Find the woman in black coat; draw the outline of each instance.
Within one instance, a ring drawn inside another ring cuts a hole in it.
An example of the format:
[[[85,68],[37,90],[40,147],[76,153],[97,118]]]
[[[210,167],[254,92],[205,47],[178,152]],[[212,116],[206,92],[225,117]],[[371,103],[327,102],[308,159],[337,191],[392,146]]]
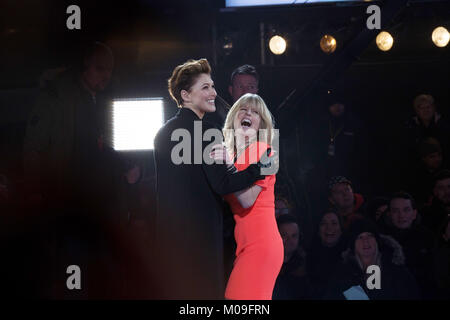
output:
[[[216,94],[210,75],[211,69],[206,59],[189,61],[175,68],[169,82],[169,92],[180,108],[177,114],[160,129],[155,139],[154,153],[156,170],[157,212],[155,222],[155,276],[159,281],[160,288],[156,293],[156,298],[171,299],[224,299],[223,269],[222,200],[221,196],[248,188],[258,179],[262,179],[259,166],[255,164],[250,165],[247,170],[233,174],[234,167],[228,168],[226,164],[215,164],[209,156],[208,147],[222,142],[223,138],[220,130],[213,131],[212,126],[201,121],[205,113],[214,111]],[[213,133],[212,142],[206,137],[208,133]]]
[[[328,210],[322,216],[316,229],[316,234],[308,251],[306,264],[307,268],[307,274],[310,280],[311,285],[310,294],[310,298],[315,299],[321,299],[325,293],[326,288],[335,269],[341,260],[341,254],[346,248],[346,244],[342,230],[342,221],[339,215],[332,211]]]
[[[367,220],[361,219],[354,222],[350,230],[348,243],[350,248],[343,253],[343,260],[338,266],[330,283],[324,299],[331,300],[414,300],[419,298],[418,288],[415,279],[404,265],[404,257],[401,246],[391,237],[379,234],[374,224]],[[379,270],[378,284],[374,276],[378,273],[369,269],[368,266],[377,266]]]

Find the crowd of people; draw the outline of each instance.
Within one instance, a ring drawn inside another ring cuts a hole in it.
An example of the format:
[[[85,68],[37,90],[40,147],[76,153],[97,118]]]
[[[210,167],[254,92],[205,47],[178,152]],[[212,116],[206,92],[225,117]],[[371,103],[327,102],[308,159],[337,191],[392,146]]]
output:
[[[308,190],[314,226],[307,226],[282,180],[277,178],[274,201],[277,227],[283,241],[284,259],[273,290],[273,299],[450,299],[450,173],[448,169],[450,146],[450,125],[448,119],[439,113],[432,95],[422,94],[413,100],[414,115],[405,125],[401,137],[404,159],[397,163],[407,163],[409,170],[398,166],[398,192],[372,195],[359,193],[355,186],[370,185],[365,166],[368,159],[365,126],[345,107],[345,97],[330,94],[327,99],[328,113],[323,122],[327,130],[314,134],[311,158],[316,165],[308,174]],[[46,218],[39,223],[23,227],[18,233],[28,235],[6,251],[12,261],[18,255],[12,251],[25,248],[28,241],[39,240],[33,244],[37,251],[21,262],[28,263],[37,256],[42,257],[37,263],[42,276],[36,285],[34,294],[38,297],[62,298],[125,297],[154,298],[159,284],[154,283],[155,275],[147,272],[154,264],[143,241],[152,242],[155,235],[147,233],[143,238],[133,232],[122,232],[122,222],[130,228],[140,219],[146,222],[139,230],[152,230],[155,205],[143,192],[155,192],[142,177],[144,170],[142,164],[128,163],[113,151],[106,138],[106,109],[96,97],[109,83],[114,64],[112,51],[104,44],[96,43],[88,47],[78,68],[62,72],[45,86],[29,117],[24,145],[25,192],[19,196],[11,189],[7,173],[0,172],[0,211],[15,211],[19,202],[22,212],[39,211]],[[223,259],[214,256],[214,261],[205,262],[204,275],[212,267],[211,278],[221,269],[225,280],[230,279],[238,246],[233,238],[235,226],[231,213],[223,215],[223,230],[209,230],[210,239],[224,243]],[[243,65],[233,71],[228,89],[233,104],[245,94],[257,94],[260,78],[253,65]],[[65,289],[65,269],[73,260],[88,272],[83,293],[77,296]],[[226,103],[215,112],[206,114],[203,121],[223,129],[229,107]],[[369,289],[367,267],[376,265],[381,269],[380,288]],[[182,194],[176,194],[165,199],[167,203],[178,206],[178,219],[189,201],[173,200]],[[3,264],[3,271],[15,273],[25,271],[12,264]],[[179,230],[193,224],[191,215],[179,221]],[[19,297],[27,279],[22,283],[11,283]],[[128,274],[122,282],[110,283],[117,273]],[[307,240],[303,231],[307,228],[313,229],[313,237]],[[167,180],[166,195],[174,191],[172,181]],[[179,262],[188,252],[179,251],[179,256],[170,258]],[[183,248],[193,244],[194,239],[186,239]],[[173,240],[171,230],[166,230],[167,241]],[[207,288],[208,284],[191,283],[198,288]],[[36,222],[38,218],[27,216],[20,218]],[[191,277],[189,272],[180,276]]]
[[[346,122],[345,118],[339,119],[337,108],[344,114],[344,106],[339,103],[331,103],[329,108],[330,126],[330,144],[327,155],[322,155],[323,162],[317,166],[320,170],[311,170],[309,191],[313,204],[317,227],[313,231],[313,239],[299,239],[298,234],[304,227],[295,220],[297,212],[291,210],[292,218],[287,218],[281,212],[278,216],[279,229],[285,243],[285,260],[273,296],[283,299],[449,299],[449,280],[450,271],[449,258],[450,172],[448,168],[448,153],[450,132],[447,120],[437,112],[433,97],[423,93],[413,100],[414,115],[405,125],[400,137],[403,142],[401,152],[406,158],[392,171],[397,171],[396,184],[398,191],[393,193],[388,191],[381,195],[361,195],[347,176],[352,176],[359,186],[369,183],[363,175],[359,175],[357,171],[361,157],[354,155],[361,152],[356,141],[362,137],[357,131],[354,120]],[[369,276],[365,271],[369,265],[378,265],[381,270],[381,289],[369,289],[366,282]],[[344,133],[341,137],[333,128],[341,121],[340,130]],[[295,264],[297,269],[303,268],[307,271],[300,274],[291,268]],[[393,179],[386,179],[386,191],[393,187],[388,185]],[[347,129],[355,134],[344,136]],[[324,191],[327,179],[328,190]],[[291,232],[286,230],[290,223]]]

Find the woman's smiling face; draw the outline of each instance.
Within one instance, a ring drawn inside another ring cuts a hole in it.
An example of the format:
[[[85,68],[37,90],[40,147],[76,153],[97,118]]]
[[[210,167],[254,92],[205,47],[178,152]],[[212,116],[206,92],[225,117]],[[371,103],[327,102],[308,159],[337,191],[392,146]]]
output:
[[[255,136],[260,128],[261,121],[261,117],[258,110],[255,106],[245,105],[238,110],[234,119],[233,126],[237,133],[242,133],[246,136]]]
[[[205,113],[213,112],[216,110],[215,103],[215,99],[217,95],[213,82],[210,75],[205,73],[199,75],[195,82],[192,86],[188,91],[184,90],[182,91],[182,95],[185,105],[191,108],[195,112],[202,118]]]

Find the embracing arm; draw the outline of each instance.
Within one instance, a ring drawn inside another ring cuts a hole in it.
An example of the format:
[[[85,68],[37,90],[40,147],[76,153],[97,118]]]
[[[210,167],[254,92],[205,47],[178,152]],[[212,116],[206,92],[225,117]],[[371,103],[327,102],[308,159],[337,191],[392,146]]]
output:
[[[244,190],[235,192],[234,194],[238,200],[241,206],[245,209],[249,208],[254,205],[255,202],[258,196],[262,189],[262,187],[258,185],[254,185]]]

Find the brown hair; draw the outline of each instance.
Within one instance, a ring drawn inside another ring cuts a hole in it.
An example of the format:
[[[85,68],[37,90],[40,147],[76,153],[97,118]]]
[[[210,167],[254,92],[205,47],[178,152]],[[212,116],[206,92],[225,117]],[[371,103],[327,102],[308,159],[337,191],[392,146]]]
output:
[[[172,75],[168,80],[168,89],[171,96],[176,102],[181,109],[183,100],[182,101],[181,92],[183,90],[189,90],[192,86],[197,78],[201,74],[211,74],[211,68],[207,59],[203,58],[202,59],[196,60],[191,59],[180,65],[179,65],[173,70]]]

